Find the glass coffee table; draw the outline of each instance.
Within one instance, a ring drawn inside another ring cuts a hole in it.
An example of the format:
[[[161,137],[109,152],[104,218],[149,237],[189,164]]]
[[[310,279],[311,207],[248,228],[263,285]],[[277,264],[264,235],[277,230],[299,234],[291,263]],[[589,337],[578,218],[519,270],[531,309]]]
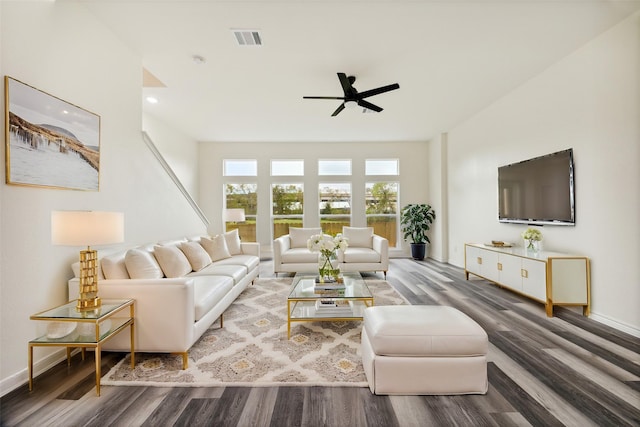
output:
[[[309,273],[297,273],[294,278],[291,290],[287,299],[287,338],[291,338],[291,322],[328,321],[340,321],[363,320],[364,309],[374,305],[374,297],[359,272],[346,272],[342,274],[344,280],[343,284],[329,283],[322,284],[316,282],[317,274]]]

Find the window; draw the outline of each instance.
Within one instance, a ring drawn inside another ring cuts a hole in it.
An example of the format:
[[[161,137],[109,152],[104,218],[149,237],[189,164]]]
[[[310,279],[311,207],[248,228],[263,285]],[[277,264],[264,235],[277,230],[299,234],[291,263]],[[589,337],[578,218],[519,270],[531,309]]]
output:
[[[271,176],[304,176],[304,160],[271,160]]]
[[[384,237],[388,239],[390,247],[396,247],[398,243],[397,234],[398,236],[399,211],[397,206],[398,196],[398,183],[394,182],[371,182],[365,184],[366,213],[367,221],[367,225],[374,228],[374,233]]]
[[[223,162],[224,176],[257,176],[257,160],[226,160],[226,158]]]
[[[351,214],[351,183],[319,183],[319,204],[320,222],[323,232],[328,234],[335,235],[342,232],[342,226],[350,226]]]
[[[229,231],[234,229],[238,229],[241,240],[249,242],[256,242],[257,204],[257,184],[236,184],[230,183],[225,185],[225,209],[240,209],[244,212],[245,220],[241,222],[233,221],[228,221],[225,216],[225,230]]]
[[[273,236],[274,239],[283,235],[288,234],[289,227],[302,227],[303,223],[303,209],[304,205],[303,194],[303,184],[272,184],[272,204]]]
[[[351,160],[319,160],[318,165],[318,175],[351,175]]]
[[[365,163],[365,175],[399,175],[399,163],[397,159],[368,159]]]

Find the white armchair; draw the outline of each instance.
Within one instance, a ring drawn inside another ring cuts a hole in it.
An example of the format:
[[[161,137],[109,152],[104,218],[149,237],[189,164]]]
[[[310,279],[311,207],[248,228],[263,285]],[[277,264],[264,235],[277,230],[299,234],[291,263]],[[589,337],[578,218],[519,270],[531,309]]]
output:
[[[348,246],[346,250],[338,252],[338,260],[342,271],[383,271],[385,279],[389,264],[388,249],[388,239],[374,234],[372,227],[343,227],[343,234],[348,240]]]
[[[289,234],[281,236],[275,239],[273,245],[273,256],[274,272],[276,275],[281,272],[318,272],[318,254],[310,251],[307,246],[308,239],[313,235],[322,233],[321,228],[299,228],[289,227]]]

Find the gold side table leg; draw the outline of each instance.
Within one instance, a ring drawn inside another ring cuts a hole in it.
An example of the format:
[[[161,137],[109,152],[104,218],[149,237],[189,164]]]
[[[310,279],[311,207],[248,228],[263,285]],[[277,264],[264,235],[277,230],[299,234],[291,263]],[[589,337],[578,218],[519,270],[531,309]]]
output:
[[[101,349],[100,345],[97,345],[95,349],[95,353],[96,373],[96,388],[97,396],[100,396],[100,390],[101,368]]]
[[[133,320],[130,326],[131,356],[131,368],[133,369],[135,366],[135,352],[134,341],[135,343],[134,336],[134,323]]]
[[[71,364],[71,347],[67,347],[66,350],[67,363],[69,367]]]
[[[290,339],[291,327],[291,309],[290,304],[291,306],[291,301],[288,300],[287,303],[287,311],[288,309],[287,317],[288,315],[287,324],[287,339]]]

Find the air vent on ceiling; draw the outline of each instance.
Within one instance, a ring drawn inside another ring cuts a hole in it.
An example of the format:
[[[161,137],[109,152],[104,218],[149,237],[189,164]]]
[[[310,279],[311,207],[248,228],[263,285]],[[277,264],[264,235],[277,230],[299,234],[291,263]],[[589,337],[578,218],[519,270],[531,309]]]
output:
[[[238,44],[242,46],[262,46],[262,37],[258,30],[232,30],[233,33]]]

